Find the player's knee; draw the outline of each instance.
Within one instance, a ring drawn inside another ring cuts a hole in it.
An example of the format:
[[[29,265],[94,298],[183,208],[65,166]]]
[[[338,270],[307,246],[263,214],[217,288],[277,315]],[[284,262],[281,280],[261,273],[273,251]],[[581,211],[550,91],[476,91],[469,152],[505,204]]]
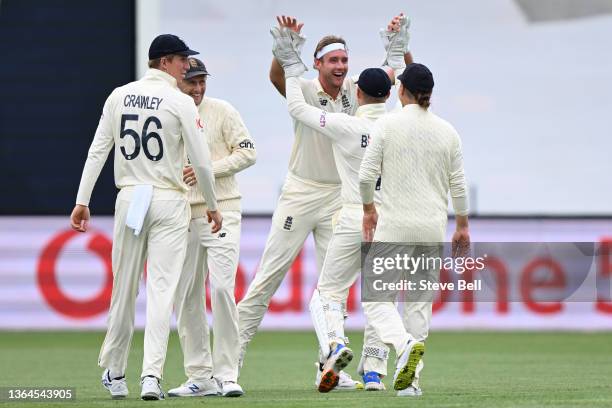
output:
[[[230,282],[221,284],[214,285],[214,286],[211,291],[213,296],[228,297],[234,297],[235,285],[234,283],[228,283]]]

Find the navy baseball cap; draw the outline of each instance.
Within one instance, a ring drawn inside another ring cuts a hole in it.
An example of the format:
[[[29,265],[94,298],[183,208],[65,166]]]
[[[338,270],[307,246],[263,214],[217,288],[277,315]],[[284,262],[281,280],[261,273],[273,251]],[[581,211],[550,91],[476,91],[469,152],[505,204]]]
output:
[[[188,59],[189,63],[189,69],[186,73],[184,79],[188,79],[192,78],[196,76],[203,75],[207,76],[210,75],[207,70],[203,62],[200,60],[192,57]]]
[[[425,65],[417,63],[412,63],[407,65],[404,71],[398,77],[404,87],[412,94],[425,93],[431,93],[434,86],[434,81],[432,73]]]
[[[388,75],[382,68],[367,68],[361,72],[357,82],[356,82],[360,89],[368,95],[374,97],[382,97],[387,95],[390,91],[392,84]]]
[[[177,36],[170,34],[163,34],[156,37],[152,42],[150,46],[148,55],[150,60],[152,60],[169,55],[175,55],[190,56],[199,54],[199,52],[192,50]]]

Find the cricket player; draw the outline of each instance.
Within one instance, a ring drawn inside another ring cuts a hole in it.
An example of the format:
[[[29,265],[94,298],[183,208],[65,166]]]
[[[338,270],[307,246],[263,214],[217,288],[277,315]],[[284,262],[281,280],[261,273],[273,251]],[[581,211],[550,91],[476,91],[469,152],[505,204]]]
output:
[[[330,113],[307,104],[300,86],[299,77],[305,69],[298,53],[291,45],[290,39],[284,38],[275,49],[275,59],[285,68],[286,94],[289,112],[293,119],[323,134],[331,140],[335,161],[342,183],[341,193],[343,206],[336,218],[333,234],[328,247],[317,288],[310,303],[310,311],[323,354],[328,355],[318,386],[319,391],[328,392],[338,384],[340,371],[353,357],[352,350],[345,346],[347,342],[344,333],[344,321],[346,313],[346,302],[350,288],[359,275],[361,258],[361,232],[362,212],[359,188],[359,170],[362,158],[370,139],[370,130],[375,121],[386,113],[385,103],[389,96],[394,77],[392,67],[366,69],[361,73],[357,82],[357,98],[359,107],[354,116],[341,113]],[[372,327],[366,327],[364,345],[359,371],[364,381],[366,390],[383,390],[381,376],[386,375],[388,348],[379,341]],[[400,27],[387,36],[394,44],[387,59],[398,70],[404,67],[404,51],[409,39],[407,18],[402,16]],[[288,36],[288,32],[279,30],[277,37]]]
[[[396,113],[392,113],[377,121],[372,132],[372,141],[366,150],[360,169],[360,188],[363,207],[363,232],[365,240],[377,242],[372,251],[393,256],[382,243],[401,243],[409,248],[410,256],[440,257],[447,224],[448,195],[450,191],[456,218],[456,230],[453,236],[453,253],[464,252],[469,243],[468,218],[468,204],[460,137],[451,125],[428,110],[434,83],[433,76],[426,66],[412,63],[408,65],[399,78],[401,82],[399,94],[403,109]],[[366,319],[384,343],[394,347],[398,357],[394,379],[394,389],[400,391],[399,395],[421,395],[421,391],[415,379],[424,350],[424,342],[427,336],[432,312],[433,291],[426,293],[427,299],[411,303],[411,309],[405,312],[411,327],[407,331],[393,301],[363,302]],[[380,174],[382,180],[381,189],[380,220],[374,202],[375,185]],[[416,273],[436,280],[439,271],[422,267]]]
[[[313,233],[315,243],[318,269],[321,269],[332,232],[332,217],[341,208],[340,179],[333,157],[331,141],[328,137],[298,121],[294,121],[295,140],[290,158],[289,169],[273,218],[271,229],[258,270],[245,296],[238,306],[240,323],[241,361],[244,357],[248,344],[254,335],[268,308],[269,302],[301,248],[309,233]],[[314,67],[319,73],[318,78],[311,80],[299,79],[305,102],[331,113],[338,112],[353,115],[357,109],[356,85],[353,80],[346,78],[348,70],[348,54],[345,40],[336,36],[326,36],[319,41],[314,53]],[[280,27],[288,30],[293,39],[295,48],[301,48],[305,39],[299,33],[303,25],[293,17],[277,17]],[[273,59],[270,74],[271,81],[281,94],[285,95],[285,72],[277,60]],[[352,380],[348,374],[341,372],[338,388],[355,389],[360,383]],[[317,385],[322,367],[320,363],[317,372]],[[327,359],[328,355],[321,355],[321,364]]]
[[[196,54],[177,36],[165,34],[154,38],[149,50],[149,69],[142,79],[115,89],[106,100],[98,127],[88,154],[71,218],[72,229],[83,232],[87,231],[90,214],[88,206],[93,188],[110,150],[115,145],[114,165],[115,181],[119,190],[115,210],[112,259],[114,279],[108,321],[108,329],[99,357],[99,365],[105,369],[102,382],[113,398],[125,398],[128,394],[125,374],[134,324],[135,303],[140,279],[147,261],[146,295],[147,299],[141,398],[145,400],[157,400],[165,398],[160,385],[166,353],[174,295],[187,249],[187,235],[190,216],[186,184],[182,181],[183,159],[186,151],[191,161],[200,188],[206,200],[208,221],[213,223],[212,232],[216,233],[222,226],[222,217],[217,207],[213,173],[208,148],[202,134],[198,113],[192,99],[177,88],[177,81],[181,80],[189,67],[187,56]]]
[[[195,58],[189,58],[190,67],[179,87],[185,93],[192,97],[198,109],[211,155],[218,205],[224,216],[223,228],[218,233],[212,233],[206,222],[207,203],[197,184],[193,168],[189,167],[184,170],[184,179],[191,187],[188,195],[191,206],[191,220],[189,226],[189,244],[174,304],[180,341],[184,356],[184,364],[187,381],[182,385],[168,391],[168,396],[204,396],[220,394],[227,397],[237,397],[243,395],[243,390],[237,382],[239,358],[238,314],[234,295],[235,281],[239,258],[241,223],[240,194],[235,174],[253,165],[256,160],[256,149],[248,131],[236,109],[226,101],[205,96],[209,74],[203,62]],[[214,347],[210,353],[209,329],[206,316],[205,282],[209,275],[213,317]]]

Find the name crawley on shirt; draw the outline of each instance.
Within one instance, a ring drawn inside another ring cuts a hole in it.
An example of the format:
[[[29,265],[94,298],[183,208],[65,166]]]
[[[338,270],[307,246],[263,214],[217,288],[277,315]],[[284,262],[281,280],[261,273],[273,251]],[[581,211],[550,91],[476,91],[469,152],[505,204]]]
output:
[[[157,110],[159,109],[159,107],[163,100],[163,98],[154,97],[139,95],[129,94],[124,97],[123,103],[125,107],[134,107],[142,109]]]

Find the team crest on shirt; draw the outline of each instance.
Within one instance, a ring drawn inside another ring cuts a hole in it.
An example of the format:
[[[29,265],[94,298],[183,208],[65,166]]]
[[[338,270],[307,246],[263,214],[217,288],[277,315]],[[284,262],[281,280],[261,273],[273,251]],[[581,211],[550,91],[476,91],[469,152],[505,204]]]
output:
[[[351,105],[348,98],[346,94],[343,94],[341,99],[344,113],[349,113],[351,108]]]
[[[326,99],[322,98],[321,99],[320,97],[319,102],[321,106],[326,106],[328,102]]]

